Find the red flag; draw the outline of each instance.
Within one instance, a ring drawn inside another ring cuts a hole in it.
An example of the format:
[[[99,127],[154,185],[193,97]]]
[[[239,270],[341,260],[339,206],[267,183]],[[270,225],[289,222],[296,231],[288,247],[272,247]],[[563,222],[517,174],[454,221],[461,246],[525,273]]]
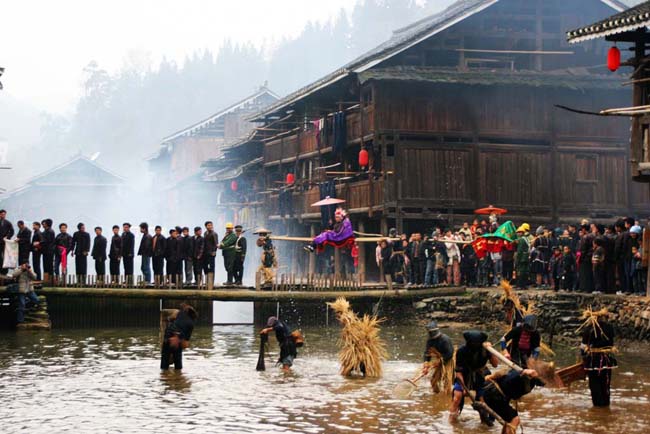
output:
[[[488,252],[487,248],[488,240],[482,237],[477,237],[472,243],[472,247],[473,247],[478,258],[480,259],[484,258],[487,254]]]

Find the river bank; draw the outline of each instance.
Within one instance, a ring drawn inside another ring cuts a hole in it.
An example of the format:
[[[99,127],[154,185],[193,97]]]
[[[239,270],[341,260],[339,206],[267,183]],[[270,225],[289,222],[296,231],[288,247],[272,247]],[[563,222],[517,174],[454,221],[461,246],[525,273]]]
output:
[[[619,337],[632,340],[650,341],[650,298],[626,295],[588,294],[572,292],[541,290],[518,291],[519,298],[534,304],[539,320],[539,326],[542,332],[555,337],[571,340],[576,338],[576,330],[581,322],[579,318],[583,310],[589,307],[598,308],[607,308],[611,314],[612,321],[616,324]],[[496,288],[469,288],[463,296],[428,298],[413,304],[421,321],[433,319],[441,322],[487,324],[503,322],[504,314],[502,300],[503,290]]]

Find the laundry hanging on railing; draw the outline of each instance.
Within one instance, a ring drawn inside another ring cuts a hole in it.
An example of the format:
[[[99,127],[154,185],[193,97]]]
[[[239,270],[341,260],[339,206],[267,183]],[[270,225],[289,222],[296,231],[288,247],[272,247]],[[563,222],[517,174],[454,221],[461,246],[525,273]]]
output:
[[[333,149],[334,153],[341,153],[344,149],[347,143],[347,132],[346,113],[342,111],[334,113],[334,130],[333,128],[334,138]]]

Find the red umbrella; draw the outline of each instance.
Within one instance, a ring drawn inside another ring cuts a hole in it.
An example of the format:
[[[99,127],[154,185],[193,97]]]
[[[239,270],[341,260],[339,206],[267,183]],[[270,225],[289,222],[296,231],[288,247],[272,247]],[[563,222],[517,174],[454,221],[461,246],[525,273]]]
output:
[[[326,198],[319,201],[315,203],[311,204],[311,206],[319,206],[317,207],[324,206],[334,205],[338,204],[343,203],[346,201],[341,199],[331,198],[328,195]]]
[[[506,209],[494,207],[493,205],[489,205],[488,207],[477,209],[473,212],[476,214],[483,215],[489,215],[493,214],[500,215],[505,214],[508,212]]]

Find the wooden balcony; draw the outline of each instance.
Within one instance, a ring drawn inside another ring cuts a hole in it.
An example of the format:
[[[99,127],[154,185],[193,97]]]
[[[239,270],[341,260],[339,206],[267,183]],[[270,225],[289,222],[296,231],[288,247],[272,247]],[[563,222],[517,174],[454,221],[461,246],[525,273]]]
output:
[[[264,164],[282,159],[286,159],[294,157],[298,154],[299,148],[298,137],[296,134],[268,142],[264,148]]]
[[[318,151],[316,131],[305,131],[300,133],[299,138],[299,150],[300,154],[305,154]]]

